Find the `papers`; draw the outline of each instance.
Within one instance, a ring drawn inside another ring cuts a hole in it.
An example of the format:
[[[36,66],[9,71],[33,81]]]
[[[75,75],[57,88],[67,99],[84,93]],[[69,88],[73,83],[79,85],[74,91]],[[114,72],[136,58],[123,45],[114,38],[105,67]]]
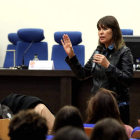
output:
[[[49,61],[43,60],[35,61],[31,60],[29,63],[29,70],[54,70],[54,65],[53,61]]]

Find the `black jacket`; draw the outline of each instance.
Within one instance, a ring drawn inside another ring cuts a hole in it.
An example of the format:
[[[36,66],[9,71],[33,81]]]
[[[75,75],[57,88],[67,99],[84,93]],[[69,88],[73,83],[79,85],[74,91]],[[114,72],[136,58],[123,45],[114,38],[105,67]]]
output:
[[[7,96],[2,100],[1,104],[4,105],[8,106],[12,111],[14,114],[18,113],[19,111],[33,108],[37,105],[41,103],[44,104],[45,104],[42,100],[34,96],[28,96],[20,94],[11,94]]]
[[[129,101],[129,89],[128,87],[132,84],[133,74],[133,58],[130,49],[127,47],[125,46],[118,50],[116,50],[114,49],[109,51],[106,57],[110,63],[109,67],[107,69],[101,65],[100,64],[96,64],[94,71],[92,68],[94,52],[87,63],[86,63],[84,67],[82,67],[77,58],[76,55],[70,59],[67,56],[65,60],[68,64],[77,77],[78,79],[83,80],[87,78],[92,76],[93,78],[93,85],[94,85],[91,91],[94,95],[98,89],[102,87],[108,89],[117,93],[118,97],[117,96],[117,101]],[[101,53],[104,55],[105,52]]]

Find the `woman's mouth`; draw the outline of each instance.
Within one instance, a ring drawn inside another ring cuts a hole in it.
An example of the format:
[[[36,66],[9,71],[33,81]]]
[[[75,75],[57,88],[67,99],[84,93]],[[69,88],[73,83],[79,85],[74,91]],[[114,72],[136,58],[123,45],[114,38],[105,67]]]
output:
[[[106,37],[100,37],[100,40],[102,40]]]

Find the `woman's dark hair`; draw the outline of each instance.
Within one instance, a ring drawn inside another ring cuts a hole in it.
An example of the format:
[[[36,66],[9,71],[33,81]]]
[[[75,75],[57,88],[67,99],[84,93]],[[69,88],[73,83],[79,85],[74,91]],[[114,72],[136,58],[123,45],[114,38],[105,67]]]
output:
[[[87,119],[86,123],[91,123],[95,124],[96,122],[100,120],[108,117],[113,118],[117,120],[122,124],[123,124],[120,118],[120,114],[118,106],[115,98],[117,95],[113,92],[109,90],[103,89],[105,88],[101,88],[96,92],[95,96],[92,96],[88,103],[88,106],[86,111],[87,113]]]
[[[122,48],[120,47],[125,46],[124,39],[123,41],[122,33],[120,29],[119,24],[116,18],[112,16],[106,16],[102,18],[98,21],[97,26],[98,30],[99,29],[101,25],[102,29],[103,27],[107,27],[112,29],[113,35],[114,47],[116,50]],[[103,47],[105,47],[105,45],[99,41],[99,45]]]
[[[106,140],[104,139],[111,140],[129,140],[129,139],[126,133],[125,128],[116,120],[111,118],[107,118],[102,120],[98,122],[97,122],[92,132],[91,133],[90,140]]]
[[[83,124],[83,120],[81,115],[79,111],[76,107],[70,106],[64,106],[64,107],[60,109],[56,115],[54,125],[52,130],[52,134],[54,134],[61,128],[65,126],[66,126],[70,125],[81,129],[84,130]]]
[[[53,139],[51,140],[88,140],[88,138],[84,132],[80,129],[75,127],[69,126],[65,126],[67,127],[64,127],[57,131]]]

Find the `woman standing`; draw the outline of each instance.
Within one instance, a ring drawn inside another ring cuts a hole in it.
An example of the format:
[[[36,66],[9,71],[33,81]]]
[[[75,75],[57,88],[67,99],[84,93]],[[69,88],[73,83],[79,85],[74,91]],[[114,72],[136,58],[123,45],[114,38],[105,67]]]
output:
[[[129,89],[128,87],[132,84],[133,72],[133,58],[130,50],[127,46],[126,48],[119,25],[115,17],[111,16],[105,16],[99,20],[97,24],[99,40],[99,45],[101,49],[101,54],[97,54],[95,49],[95,51],[94,52],[87,63],[82,67],[74,53],[71,42],[68,36],[69,35],[64,35],[62,40],[61,41],[65,51],[67,53],[68,57],[66,57],[66,61],[71,68],[72,70],[78,78],[78,79],[83,80],[87,78],[92,76],[93,78],[93,87],[91,91],[93,95],[98,91],[98,89],[102,87],[110,90],[118,94],[117,100],[120,111],[122,121],[126,124],[130,123],[129,122]]]

